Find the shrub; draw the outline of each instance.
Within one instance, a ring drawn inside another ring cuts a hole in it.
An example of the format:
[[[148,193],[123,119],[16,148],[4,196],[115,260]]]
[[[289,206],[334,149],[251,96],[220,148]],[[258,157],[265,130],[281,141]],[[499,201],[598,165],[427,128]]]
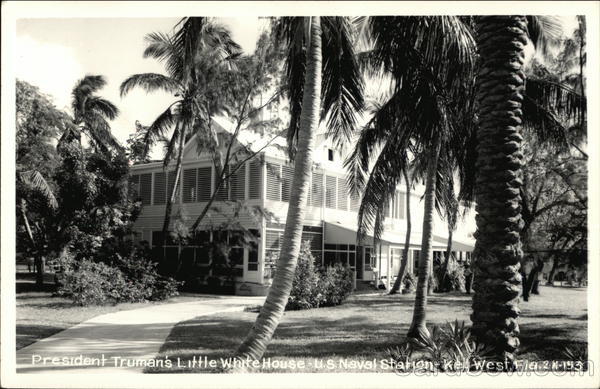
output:
[[[348,267],[344,266],[337,262],[334,266],[328,267],[322,271],[318,286],[319,293],[324,297],[320,305],[321,306],[333,306],[341,304],[350,294],[353,289],[353,271]]]
[[[314,258],[311,253],[309,245],[303,243],[299,257],[290,295],[286,308],[288,310],[295,310],[315,308],[322,306],[332,306],[341,304],[350,294],[353,289],[353,272],[350,268],[339,264],[319,270],[314,266]]]
[[[99,305],[124,302],[137,302],[162,300],[177,295],[177,288],[179,283],[171,278],[166,278],[158,274],[155,263],[151,261],[144,255],[148,252],[140,248],[134,248],[126,258],[115,252],[110,258],[102,258],[108,262],[95,262],[87,259],[77,260],[70,255],[63,256],[59,261],[63,271],[58,276],[58,294],[72,299],[77,305]]]
[[[410,272],[407,272],[404,277],[402,281],[403,287],[402,293],[410,293],[414,292],[416,288],[417,280],[414,274]]]
[[[314,307],[318,307],[323,297],[319,292],[318,288],[319,282],[319,273],[314,265],[314,258],[308,245],[303,242],[298,260],[297,267],[294,276],[292,287],[286,308],[288,310],[294,310],[309,309]]]

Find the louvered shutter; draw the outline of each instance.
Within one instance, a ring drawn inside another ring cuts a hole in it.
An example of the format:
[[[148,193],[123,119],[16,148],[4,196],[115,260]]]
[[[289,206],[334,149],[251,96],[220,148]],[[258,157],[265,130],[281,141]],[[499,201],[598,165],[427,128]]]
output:
[[[197,173],[197,169],[187,169],[183,171],[183,203],[196,202],[197,179],[196,175]]]
[[[281,201],[285,202],[289,202],[290,199],[291,189],[293,178],[293,167],[285,165],[282,168],[282,174],[281,187],[282,185],[281,194]]]
[[[152,173],[140,174],[140,195],[141,201],[143,205],[147,205],[151,204],[151,198],[152,192],[151,194],[152,182]]]
[[[140,189],[140,176],[136,174],[137,175],[130,175],[129,180],[128,178],[129,184],[129,198],[134,201],[137,201],[139,197]]]
[[[217,191],[215,198],[216,201],[225,201],[229,200],[229,180],[225,179]],[[217,176],[221,175],[216,171],[214,183],[214,188],[218,187],[217,186],[217,181],[219,177]],[[226,173],[223,175],[225,176],[228,174]]]
[[[154,198],[153,205],[160,205],[165,204],[166,200],[166,172],[158,172],[154,174],[154,195],[153,200]]]
[[[323,207],[323,174],[319,173],[314,173],[312,178],[311,205],[315,207]]]
[[[281,201],[281,165],[272,163],[267,163],[267,200]]]
[[[345,180],[342,178],[337,177],[337,208],[341,210],[347,210],[347,203],[348,193]]]
[[[245,178],[246,174],[245,166],[241,166],[230,178],[231,186],[231,200],[245,200]]]
[[[260,160],[252,160],[249,165],[249,199],[260,199],[262,190],[262,176],[261,172],[262,168]]]
[[[326,176],[326,190],[325,194],[326,200],[326,207],[329,208],[335,209],[336,207],[336,177],[328,176]]]
[[[171,192],[175,184],[176,173],[175,171],[172,171],[168,172],[168,185],[166,194],[167,198],[171,195]],[[178,188],[179,187],[182,185],[178,184]],[[177,195],[175,195],[175,198],[177,198]],[[174,201],[177,202],[177,201],[178,200]]]
[[[358,212],[360,207],[360,199],[358,195],[354,194],[350,194],[350,210],[354,212]]]
[[[202,167],[197,169],[197,200],[201,202],[206,202],[210,200],[212,194],[211,191],[211,167]]]

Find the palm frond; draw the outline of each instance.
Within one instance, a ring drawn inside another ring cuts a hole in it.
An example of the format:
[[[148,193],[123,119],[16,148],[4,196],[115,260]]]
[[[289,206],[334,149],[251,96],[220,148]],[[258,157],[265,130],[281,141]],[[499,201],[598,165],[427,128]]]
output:
[[[354,49],[354,43],[351,39],[355,28],[348,17],[322,17],[323,31],[323,81],[322,94],[324,115],[327,115],[327,124],[328,134],[339,146],[350,140],[352,134],[355,130],[356,116],[361,114],[364,104],[363,90],[364,86],[359,64]]]
[[[18,176],[23,184],[27,186],[32,190],[37,192],[41,194],[52,209],[58,209],[58,203],[56,198],[52,190],[47,182],[43,176],[39,171],[33,170],[28,171],[20,172]]]
[[[121,97],[125,96],[128,92],[136,87],[140,87],[149,92],[160,90],[174,94],[180,90],[180,84],[175,80],[162,74],[152,73],[143,73],[130,76],[124,81],[122,83],[120,87],[120,93]]]
[[[110,120],[114,120],[119,114],[119,109],[111,102],[103,98],[95,96],[92,96],[87,99],[86,106],[86,111],[94,112],[105,117]]]
[[[143,140],[144,148],[142,154],[142,158],[145,158],[150,150],[151,146],[155,144],[159,139],[163,138],[166,134],[176,122],[177,116],[172,113],[173,105],[168,107],[165,111],[158,116],[150,126],[146,127],[146,131],[144,135]],[[173,104],[180,104],[180,101]]]
[[[543,56],[547,56],[549,53],[551,48],[556,47],[559,43],[562,36],[562,31],[563,31],[561,19],[559,17],[546,15],[535,15],[533,16],[527,16],[528,28],[529,37],[536,48],[536,50],[540,51]]]

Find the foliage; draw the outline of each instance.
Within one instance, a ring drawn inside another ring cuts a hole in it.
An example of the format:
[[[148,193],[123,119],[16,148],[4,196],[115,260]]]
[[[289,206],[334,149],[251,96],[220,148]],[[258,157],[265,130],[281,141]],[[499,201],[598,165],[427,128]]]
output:
[[[76,260],[73,255],[63,255],[58,262],[63,270],[58,276],[59,288],[57,293],[62,296],[69,297],[78,305],[94,305],[113,304],[123,302],[137,302],[161,300],[177,295],[177,289],[178,283],[172,279],[160,276],[156,269],[156,264],[149,260],[149,252],[140,247],[127,246],[130,250],[126,257],[116,252],[107,257],[99,257],[105,262],[99,262],[89,259]]]
[[[402,281],[403,287],[403,293],[407,293],[414,292],[416,288],[417,283],[417,279],[415,275],[411,272],[407,272],[404,277]]]
[[[285,310],[297,310],[314,308],[319,306],[324,297],[319,293],[320,279],[320,274],[314,264],[314,258],[310,250],[310,246],[307,242],[303,242],[299,256],[291,291]]]
[[[319,293],[323,295],[323,300],[319,306],[329,306],[340,305],[351,293],[353,289],[353,270],[339,263],[335,263],[334,265],[321,270],[321,276],[318,287]]]
[[[420,366],[426,371],[467,371],[475,369],[478,363],[485,359],[490,353],[491,349],[471,339],[470,328],[466,327],[464,322],[459,323],[456,319],[454,323],[447,322],[444,326],[433,326],[429,332],[422,339],[408,338],[400,344],[388,350],[389,354],[397,363],[400,371],[409,366],[409,362],[423,361]]]
[[[339,305],[350,295],[353,289],[353,270],[348,267],[338,263],[330,267],[319,269],[314,265],[314,258],[310,250],[310,246],[307,242],[303,242],[297,265],[289,298],[286,306],[286,310],[297,310]]]

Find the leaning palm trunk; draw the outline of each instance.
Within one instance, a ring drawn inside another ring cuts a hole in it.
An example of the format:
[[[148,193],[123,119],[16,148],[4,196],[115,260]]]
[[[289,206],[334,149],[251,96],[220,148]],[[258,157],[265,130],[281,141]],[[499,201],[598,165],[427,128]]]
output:
[[[390,294],[396,294],[402,284],[402,280],[405,274],[407,266],[409,249],[410,244],[411,226],[410,201],[410,197],[411,187],[406,169],[403,169],[403,174],[406,185],[406,218],[407,227],[406,234],[405,243],[402,255],[401,264],[397,277],[394,284],[389,293]]]
[[[527,21],[525,16],[483,16],[477,20],[477,38],[481,59],[481,65],[477,81],[477,94],[479,126],[478,130],[476,198],[477,224],[476,243],[474,251],[474,283],[473,312],[471,316],[473,334],[481,342],[495,348],[495,358],[501,361],[507,361],[510,367],[519,344],[519,329],[517,321],[520,312],[518,305],[521,286],[520,263],[523,254],[520,239],[520,195],[522,159],[520,126],[522,122],[522,105],[525,76],[523,71],[524,57],[524,47],[527,43]]]
[[[422,232],[422,241],[419,261],[418,276],[412,322],[408,332],[407,336],[411,338],[421,339],[429,334],[426,325],[426,312],[428,289],[432,259],[432,237],[433,215],[437,168],[441,142],[440,135],[436,135],[430,158],[428,162],[424,204],[424,214]]]
[[[440,282],[438,288],[441,291],[449,291],[449,288],[446,288],[445,284],[448,273],[448,269],[451,258],[452,250],[453,235],[453,231],[450,227],[448,230],[448,237],[447,246],[445,254],[445,260],[440,279]]]
[[[176,162],[175,177],[174,184],[170,191],[165,208],[165,213],[162,230],[161,240],[162,242],[158,245],[164,247],[167,240],[167,236],[169,229],[171,219],[172,209],[174,203],[176,199],[177,189],[179,181],[181,175],[182,165],[183,150],[185,141],[185,130],[180,135],[178,149],[178,153]],[[168,173],[167,175],[167,183],[168,181]]]
[[[310,38],[307,56],[307,68],[305,78],[297,148],[294,160],[294,173],[292,187],[280,256],[277,262],[276,273],[265,302],[254,325],[236,353],[236,358],[257,360],[262,357],[282,316],[289,297],[296,268],[300,248],[304,217],[308,194],[315,135],[319,120],[320,110],[322,55],[321,50],[321,32],[320,17],[311,17]]]
[[[36,286],[42,286],[44,282],[44,266],[43,259],[39,252],[36,252],[34,262],[34,266],[36,270]],[[26,210],[27,204],[25,199],[21,199],[20,210],[26,230],[28,236],[35,251],[35,244],[36,244],[27,215]]]

